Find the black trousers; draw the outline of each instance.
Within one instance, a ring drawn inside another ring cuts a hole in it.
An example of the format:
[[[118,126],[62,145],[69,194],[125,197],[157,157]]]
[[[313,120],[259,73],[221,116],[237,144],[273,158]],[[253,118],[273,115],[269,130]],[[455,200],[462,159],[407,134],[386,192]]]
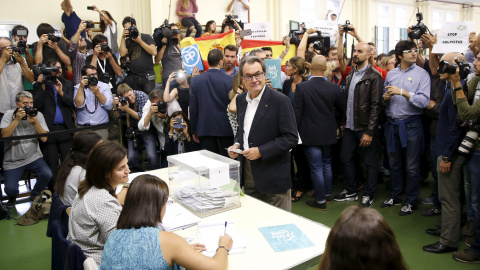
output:
[[[193,26],[194,26],[196,30],[196,33],[195,38],[201,37],[202,33],[202,27],[198,21],[193,17],[185,17],[181,20],[181,24],[186,27],[187,27],[187,29],[185,37],[189,37],[192,32],[193,31],[189,28]]]
[[[49,167],[52,171],[53,177],[49,184],[49,189],[53,190],[59,166],[59,158],[63,162],[69,153],[72,146],[73,137],[73,133],[64,133],[66,134],[49,135],[47,141],[41,144],[42,150],[43,155],[46,162]],[[57,131],[67,130],[67,127],[63,124],[58,124],[54,126],[49,130],[50,132]]]
[[[228,157],[228,154],[226,148],[227,148],[233,145],[234,141],[234,137],[232,136],[224,137],[202,136],[200,140],[201,149],[207,150],[224,156]]]

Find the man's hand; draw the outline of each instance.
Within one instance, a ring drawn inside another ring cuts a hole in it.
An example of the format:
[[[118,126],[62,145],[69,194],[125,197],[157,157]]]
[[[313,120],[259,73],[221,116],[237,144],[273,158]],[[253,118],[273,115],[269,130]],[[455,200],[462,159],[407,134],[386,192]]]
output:
[[[255,160],[261,157],[261,154],[258,148],[259,147],[254,147],[247,150],[242,151],[243,156],[249,160]]]
[[[37,79],[37,83],[41,84],[43,81],[44,75],[42,74],[40,74]]]
[[[86,88],[84,87],[88,86],[88,80],[87,76],[82,76],[82,78],[80,82],[80,87]]]
[[[7,47],[2,50],[2,54],[1,58],[5,63],[9,61],[10,61],[10,59],[13,54],[13,52],[11,48],[9,47]]]
[[[200,75],[200,71],[199,67],[195,66],[194,68],[193,66],[192,72],[192,76],[194,77]]]
[[[107,60],[112,60],[113,56],[110,52],[104,52],[104,54]]]
[[[15,59],[20,65],[25,64],[25,58],[24,60],[23,56],[16,52],[13,52],[13,55]]]
[[[266,85],[270,88],[274,88],[273,87],[271,83],[271,79],[270,78],[266,78],[266,82],[265,80]]]
[[[93,52],[94,56],[97,57],[98,57],[98,55],[102,52],[101,47],[99,44],[97,44],[94,49]]]
[[[447,162],[441,161],[440,164],[440,172],[444,174],[446,174],[450,173],[451,165],[451,161]]]
[[[284,42],[283,40],[285,47],[286,45],[285,50],[288,52],[290,49],[290,38],[291,37],[287,36],[284,38]]]
[[[168,45],[168,40],[165,36],[161,41],[163,45],[162,44],[162,48]]]
[[[86,23],[85,21],[81,21],[81,23],[79,25],[77,32],[83,32],[86,28]]]
[[[27,122],[33,125],[37,124],[38,122],[37,117],[35,116],[33,117],[29,115],[27,115]]]
[[[96,94],[100,92],[99,89],[98,84],[97,86],[90,86],[89,89],[94,95],[98,95]]]
[[[369,147],[371,144],[373,137],[369,135],[365,134],[363,134],[362,138],[361,138],[359,146],[362,147]]]
[[[402,91],[401,90],[400,88],[395,86],[390,85],[386,87],[387,91],[385,92],[388,93],[390,95],[400,95]]]
[[[313,28],[308,28],[306,32],[309,34],[312,34],[316,32],[317,31]]]
[[[43,46],[45,44],[50,40],[48,40],[48,36],[47,34],[43,34],[39,39],[38,44],[39,45]]]
[[[448,76],[453,86],[456,82],[460,82],[459,67],[456,68],[456,73],[454,74],[449,74],[449,76]],[[456,59],[455,57],[455,61],[458,61],[457,57]]]
[[[122,36],[122,38],[125,38],[129,36],[129,30],[128,29],[124,29]]]
[[[388,91],[384,93],[383,97],[385,101],[389,101],[392,97],[392,95],[388,93]]]
[[[58,93],[63,95],[63,85],[57,78],[56,82],[58,83],[55,84],[55,88]]]
[[[228,154],[230,158],[235,159],[240,155],[236,153],[231,151],[228,151]],[[240,149],[239,145],[237,144],[235,144],[231,146],[227,149]]]
[[[430,51],[433,49],[434,44],[436,44],[436,36],[437,35],[433,36],[428,33],[426,33],[421,36],[422,45],[423,44],[427,47],[428,47]]]
[[[432,100],[430,100],[429,105],[428,104],[427,109],[432,109],[436,104],[436,102]]]
[[[58,49],[58,45],[57,42],[54,42],[50,40],[49,39],[47,45],[54,50],[57,50]]]
[[[19,108],[17,112],[16,111],[16,115],[15,119],[18,121],[22,120],[22,118],[26,116],[26,114],[24,110],[22,109],[24,108]]]

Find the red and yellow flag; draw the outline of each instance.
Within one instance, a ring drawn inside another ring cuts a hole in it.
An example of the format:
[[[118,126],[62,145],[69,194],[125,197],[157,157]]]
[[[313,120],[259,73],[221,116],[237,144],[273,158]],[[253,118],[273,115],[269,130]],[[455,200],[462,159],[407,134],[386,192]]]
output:
[[[180,43],[181,47],[182,48],[197,44],[199,48],[200,53],[203,60],[207,60],[208,54],[211,49],[219,49],[223,52],[223,48],[228,45],[236,45],[235,39],[235,35],[234,30],[230,30],[229,32],[221,34],[206,36],[207,37],[194,38],[196,39],[190,37],[182,39]]]
[[[273,59],[275,59],[285,50],[285,46],[282,41],[274,41],[254,40],[244,39],[242,42],[242,53],[249,52],[253,50],[253,49],[265,47],[271,47],[273,56],[272,54]],[[282,66],[285,65],[286,61],[291,58],[295,56],[296,46],[291,44],[290,49],[285,57],[282,62]]]

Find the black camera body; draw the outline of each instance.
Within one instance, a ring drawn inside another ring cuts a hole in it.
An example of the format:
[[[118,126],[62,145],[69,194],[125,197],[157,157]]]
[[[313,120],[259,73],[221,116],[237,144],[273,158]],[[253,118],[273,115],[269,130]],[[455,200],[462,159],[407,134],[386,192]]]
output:
[[[128,139],[133,141],[133,146],[134,148],[138,148],[138,144],[137,139],[140,133],[139,134],[139,130],[133,127],[128,127],[125,132],[125,137]]]
[[[59,72],[60,68],[56,66],[47,67],[45,64],[41,63],[40,64],[33,66],[34,77],[36,81],[37,80],[39,75],[43,74],[44,76],[42,82],[44,84],[48,85],[57,83],[57,78],[56,76],[51,74],[53,72]]]
[[[128,104],[129,102],[127,97],[120,97],[119,99],[119,103],[123,106],[129,105]]]
[[[120,58],[120,67],[128,74],[126,75],[130,75],[132,73],[131,66],[129,61],[127,61],[127,56],[125,56]]]
[[[103,52],[110,52],[111,50],[111,48],[107,45],[109,44],[103,43],[99,45],[101,46],[100,47]]]
[[[0,52],[0,57],[1,55],[2,54],[4,49],[9,48],[13,49],[12,50],[12,52],[20,53],[20,49],[17,46],[13,45],[8,45],[10,46],[7,46],[1,49]]]
[[[86,25],[87,30],[88,29],[95,28],[95,26],[93,22],[91,21],[85,21]]]
[[[330,37],[325,37],[321,35],[321,31],[317,31],[317,32],[312,34],[308,36],[307,45],[307,49],[313,42],[313,49],[321,51],[321,55],[325,55],[328,51],[330,47]],[[304,30],[291,30],[290,33],[290,44],[294,44],[298,47],[300,43],[304,33],[306,32],[306,28],[302,29]]]
[[[29,116],[34,117],[38,115],[38,110],[35,108],[27,105],[23,107],[24,112],[25,110],[26,116],[23,117],[22,120],[26,120],[28,115]],[[18,107],[14,112],[15,116],[18,111]]]
[[[354,29],[350,27],[350,21],[348,20],[346,20],[345,24],[343,26],[343,30],[344,32],[348,32],[353,30]]]
[[[24,38],[20,38],[20,39],[17,43],[18,53],[21,54],[25,54],[27,49],[27,44],[25,40],[22,39]]]
[[[178,42],[178,38],[172,38],[172,36],[179,34],[180,34],[180,30],[176,29],[172,30],[169,24],[168,19],[165,19],[164,24],[163,24],[159,27],[155,29],[153,35],[152,35],[157,46],[161,48],[165,45],[177,45],[179,41]],[[167,38],[167,43],[162,42],[163,38]]]
[[[140,34],[138,28],[136,26],[136,21],[133,17],[130,21],[131,25],[128,29],[129,33],[129,37],[133,39],[134,39],[138,38],[139,34]]]
[[[160,100],[154,105],[158,107],[158,112],[162,114],[165,114],[167,111],[167,107],[168,109],[167,103],[162,100]]]
[[[113,77],[109,75],[111,74],[106,73],[102,73],[98,75],[99,77],[99,79],[98,80],[102,82],[107,84],[110,83],[110,82],[112,78]]]
[[[49,33],[47,34],[48,36],[48,40],[52,41],[53,42],[59,42],[61,38],[59,35],[53,33]]]
[[[423,14],[420,12],[419,12],[416,14],[417,24],[410,27],[412,28],[411,30],[408,34],[408,37],[413,40],[414,39],[420,39],[422,35],[426,33],[427,32],[427,28],[422,22],[423,18]]]
[[[96,86],[98,85],[98,81],[97,77],[94,76],[96,75],[91,74],[87,76],[88,84],[88,86]]]
[[[456,73],[456,69],[459,68],[459,74],[461,79],[466,79],[467,77],[470,73],[470,66],[468,62],[464,61],[456,61],[457,65],[454,65],[444,60],[443,60],[439,62],[438,72],[439,74],[443,74],[447,73],[450,74],[454,74]]]

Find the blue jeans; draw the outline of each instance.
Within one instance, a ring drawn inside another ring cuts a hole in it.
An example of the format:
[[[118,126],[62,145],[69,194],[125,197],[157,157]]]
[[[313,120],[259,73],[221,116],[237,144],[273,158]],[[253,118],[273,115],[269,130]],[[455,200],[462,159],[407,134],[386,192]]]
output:
[[[406,197],[405,204],[417,205],[420,189],[421,178],[420,173],[420,157],[424,141],[423,126],[421,122],[412,122],[406,124],[407,134],[407,146],[404,150],[401,145],[398,127],[394,127],[395,145],[395,152],[388,153],[390,166],[390,174],[392,194],[392,198],[397,201],[401,201],[402,197],[401,197],[403,186],[403,161],[405,156],[406,163],[406,167],[408,178],[406,185]],[[388,139],[389,128],[385,128],[385,135]]]
[[[31,171],[36,177],[36,183],[32,191],[31,190],[31,195],[35,196],[40,194],[42,190],[44,190],[52,178],[52,173],[49,167],[43,158],[38,158],[38,159],[30,163],[18,168],[9,170],[5,170],[4,174],[5,178],[5,192],[9,197],[14,198],[18,197],[19,191],[19,182],[25,170]]]
[[[311,178],[313,183],[314,189],[314,198],[318,203],[322,203],[326,202],[325,195],[331,195],[332,189],[332,180],[331,157],[331,153],[330,148],[332,146],[328,145],[311,146],[303,145],[305,156],[309,165],[311,173]]]
[[[137,137],[138,147],[136,148],[134,147],[134,143],[132,139],[127,139],[128,147],[128,152],[127,157],[129,166],[141,171],[141,167],[138,160],[138,150],[143,142],[145,146],[149,163],[149,170],[152,170],[160,168],[159,159],[157,151],[157,147],[156,142],[157,135],[150,131],[144,131]]]
[[[475,215],[475,243],[470,247],[475,254],[480,255],[480,165],[479,167],[480,161],[480,151],[474,151],[467,160],[465,167],[470,174],[471,180],[471,191],[472,207],[474,211]]]

